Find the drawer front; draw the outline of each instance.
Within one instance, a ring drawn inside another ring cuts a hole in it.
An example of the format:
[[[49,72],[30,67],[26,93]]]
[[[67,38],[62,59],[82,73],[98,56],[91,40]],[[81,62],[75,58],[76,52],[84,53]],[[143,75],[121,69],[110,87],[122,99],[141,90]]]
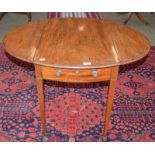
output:
[[[77,69],[65,69],[45,67],[41,66],[42,76],[43,79],[51,80],[55,81],[68,82],[78,83],[87,82],[97,82],[107,80],[111,79],[110,78],[111,68],[99,69],[81,69],[83,70]]]

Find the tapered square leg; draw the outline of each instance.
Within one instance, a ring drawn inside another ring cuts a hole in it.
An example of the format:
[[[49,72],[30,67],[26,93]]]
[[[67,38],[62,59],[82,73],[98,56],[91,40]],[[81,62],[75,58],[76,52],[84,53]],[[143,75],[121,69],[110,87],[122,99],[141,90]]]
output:
[[[43,84],[42,73],[40,68],[39,65],[35,65],[36,79],[37,88],[39,101],[40,107],[41,125],[42,123],[42,133],[45,138],[46,136],[46,119],[45,108],[44,97]]]
[[[108,95],[108,99],[106,108],[105,119],[104,131],[103,133],[105,137],[107,134],[109,124],[110,118],[111,113],[112,109],[113,102],[114,96],[116,85],[118,73],[119,68],[117,65],[116,67],[112,67],[111,72],[110,83]]]

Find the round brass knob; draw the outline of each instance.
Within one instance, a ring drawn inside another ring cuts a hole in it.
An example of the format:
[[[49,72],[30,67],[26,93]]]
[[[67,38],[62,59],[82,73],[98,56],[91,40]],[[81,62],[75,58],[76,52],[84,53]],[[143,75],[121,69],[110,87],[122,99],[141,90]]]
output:
[[[57,77],[60,77],[62,73],[61,69],[57,69],[55,74],[56,74]]]
[[[96,78],[98,76],[98,72],[95,70],[92,71],[92,76]]]

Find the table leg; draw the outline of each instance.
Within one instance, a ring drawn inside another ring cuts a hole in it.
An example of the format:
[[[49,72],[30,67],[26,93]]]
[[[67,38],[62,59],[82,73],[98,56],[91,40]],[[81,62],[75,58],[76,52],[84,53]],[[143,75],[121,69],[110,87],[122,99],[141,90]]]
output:
[[[0,15],[0,20],[8,13],[6,12],[2,12]]]
[[[124,20],[124,24],[128,24],[127,23],[131,18],[133,14],[134,13],[129,12],[131,13],[128,13],[128,15],[126,19]]]
[[[29,23],[32,19],[32,16],[31,12],[27,12],[28,19]]]
[[[135,13],[140,20],[140,21],[146,25],[148,25],[150,24],[146,21],[145,20],[143,15],[141,14],[143,13],[137,12]]]
[[[108,95],[108,100],[106,108],[105,118],[104,133],[103,133],[105,137],[107,134],[108,129],[110,118],[110,116],[111,114],[113,101],[115,90],[117,79],[119,67],[117,65],[116,67],[112,67],[111,74],[110,83]]]
[[[45,106],[44,99],[43,84],[42,73],[39,65],[35,65],[36,80],[38,95],[40,107],[41,125],[42,123],[42,133],[45,139],[46,135],[46,121]]]

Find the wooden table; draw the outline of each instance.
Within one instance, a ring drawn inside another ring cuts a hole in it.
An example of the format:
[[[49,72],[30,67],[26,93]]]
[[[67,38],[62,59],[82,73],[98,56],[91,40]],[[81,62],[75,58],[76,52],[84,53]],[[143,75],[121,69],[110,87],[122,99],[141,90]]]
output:
[[[46,122],[44,98],[43,87],[43,79],[65,82],[78,83],[96,82],[109,80],[110,82],[109,92],[105,118],[104,135],[107,135],[109,121],[110,117],[116,84],[120,64],[121,65],[131,63],[145,57],[148,53],[150,46],[148,39],[142,34],[128,27],[110,21],[91,19],[73,19],[55,19],[35,21],[18,27],[8,33],[3,41],[3,45],[6,51],[11,55],[24,61],[32,63],[35,65],[35,69],[40,109],[42,125],[42,130],[44,137],[46,134]]]

